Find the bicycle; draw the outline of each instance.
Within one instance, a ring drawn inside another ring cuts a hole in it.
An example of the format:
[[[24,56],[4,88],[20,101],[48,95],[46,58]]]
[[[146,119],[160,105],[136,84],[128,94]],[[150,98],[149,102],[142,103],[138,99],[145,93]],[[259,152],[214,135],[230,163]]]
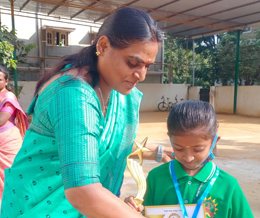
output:
[[[171,98],[169,98],[165,99],[164,94],[161,99],[164,100],[158,104],[158,109],[161,111],[165,111],[170,110],[173,106],[174,104],[168,100]]]
[[[158,104],[158,108],[160,111],[164,111],[171,110],[172,107],[179,102],[177,98],[178,96],[177,94],[175,97],[175,101],[174,103],[169,101],[170,98],[165,99],[164,94],[161,99],[163,99],[163,101]],[[183,98],[179,100],[181,101],[185,100],[183,99]]]
[[[179,102],[177,99],[178,95],[176,93],[175,99],[175,103],[172,105],[174,105]],[[183,98],[179,100],[181,101],[180,102],[184,100]]]

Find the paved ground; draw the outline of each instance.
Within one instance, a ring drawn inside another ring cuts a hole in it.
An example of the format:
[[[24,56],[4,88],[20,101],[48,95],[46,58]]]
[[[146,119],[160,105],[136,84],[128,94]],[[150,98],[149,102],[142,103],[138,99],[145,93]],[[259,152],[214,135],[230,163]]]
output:
[[[260,218],[260,206],[259,208],[260,194],[260,118],[247,117],[231,115],[218,115],[219,129],[218,134],[222,137],[217,146],[217,157],[214,161],[219,167],[233,176],[237,179],[252,209],[253,213],[256,218]],[[169,141],[166,132],[166,121],[168,114],[167,112],[149,112],[140,114],[140,123],[137,136],[137,140],[141,141],[148,136],[148,142],[153,143],[158,143],[169,146]],[[122,199],[127,196],[136,194],[137,187],[134,180],[131,177],[128,171],[126,169],[124,184],[122,190]],[[144,170],[146,175],[153,168],[160,165],[152,161],[144,161]]]

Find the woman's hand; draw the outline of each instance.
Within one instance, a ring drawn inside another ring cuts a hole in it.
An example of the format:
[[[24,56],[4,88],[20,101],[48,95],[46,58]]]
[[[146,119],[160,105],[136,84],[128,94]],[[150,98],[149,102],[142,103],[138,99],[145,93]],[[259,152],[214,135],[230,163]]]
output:
[[[134,210],[138,212],[139,212],[143,211],[144,207],[145,206],[141,205],[137,207],[136,202],[135,204],[134,197],[132,196],[130,196],[126,198],[125,197],[124,202]]]
[[[102,186],[100,183],[94,183],[92,184],[70,188],[65,190],[65,194],[67,199],[73,207],[79,211],[83,215],[89,218],[100,218],[98,217],[107,218],[142,218],[143,216],[130,208],[120,199],[111,193],[111,192],[104,188]]]

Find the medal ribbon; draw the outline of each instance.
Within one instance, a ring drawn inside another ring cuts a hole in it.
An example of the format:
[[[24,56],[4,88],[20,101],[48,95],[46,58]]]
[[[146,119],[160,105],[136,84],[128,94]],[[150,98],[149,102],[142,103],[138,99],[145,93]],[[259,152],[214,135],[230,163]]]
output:
[[[172,160],[170,164],[170,167],[172,178],[179,204],[181,208],[182,212],[184,218],[188,218],[188,216],[184,203],[180,190],[176,176],[175,170],[174,167],[174,160]],[[210,190],[213,186],[219,174],[219,169],[216,165],[216,170],[214,175],[211,179],[209,183],[201,196],[198,201],[192,216],[192,218],[197,218],[200,208],[203,202],[203,201],[208,194]]]

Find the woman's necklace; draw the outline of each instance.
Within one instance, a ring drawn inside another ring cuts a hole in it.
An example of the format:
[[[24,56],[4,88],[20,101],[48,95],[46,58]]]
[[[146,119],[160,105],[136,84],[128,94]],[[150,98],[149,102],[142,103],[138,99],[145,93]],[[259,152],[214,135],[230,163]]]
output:
[[[108,97],[105,103],[102,92],[100,88],[101,87],[98,87],[99,93],[101,98],[102,104],[103,109],[102,110],[103,115],[105,116],[108,106],[109,98],[110,100],[110,94]]]

